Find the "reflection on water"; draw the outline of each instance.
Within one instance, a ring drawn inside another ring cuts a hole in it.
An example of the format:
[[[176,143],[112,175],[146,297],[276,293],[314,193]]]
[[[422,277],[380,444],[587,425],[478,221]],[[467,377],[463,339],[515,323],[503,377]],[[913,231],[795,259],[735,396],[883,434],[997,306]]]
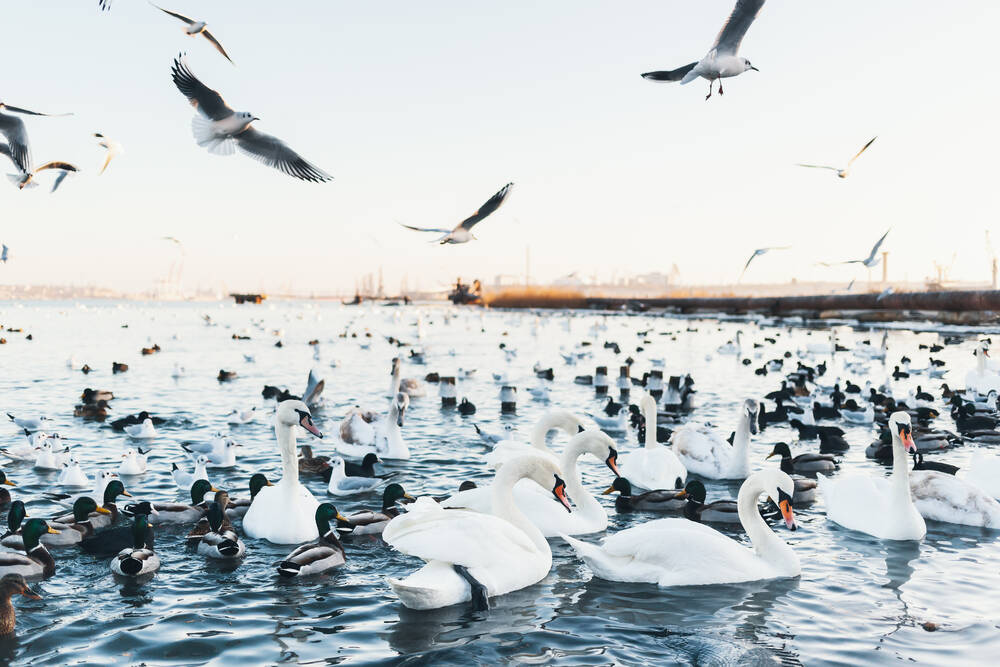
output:
[[[934,523],[922,543],[889,543],[845,530],[826,520],[822,498],[796,510],[799,531],[777,531],[801,556],[803,575],[794,580],[676,589],[595,580],[561,540],[553,538],[553,572],[537,585],[494,600],[488,613],[459,607],[420,613],[401,608],[385,581],[419,567],[372,537],[345,541],[347,564],[333,573],[301,580],[280,580],[273,567],[291,550],[247,539],[247,556],[240,564],[211,563],[186,545],[187,526],[164,526],[156,532],[162,569],[148,582],[115,580],[105,559],[60,549],[56,576],[38,584],[44,600],[17,600],[19,639],[0,642],[0,663],[60,665],[70,662],[128,664],[388,663],[402,656],[412,664],[853,664],[908,661],[946,665],[991,657],[1000,650],[1000,614],[991,592],[1000,589],[998,533]],[[0,305],[0,322],[32,332],[32,342],[7,334],[0,385],[4,411],[48,414],[87,470],[116,465],[124,448],[135,443],[101,425],[72,418],[72,408],[84,386],[113,390],[115,416],[147,409],[167,419],[149,453],[149,473],[126,482],[134,496],[156,500],[183,500],[168,473],[171,461],[182,460],[179,443],[206,441],[218,431],[229,432],[243,445],[236,469],[212,471],[212,482],[241,497],[254,471],[278,479],[278,456],[260,391],[265,383],[301,391],[310,367],[326,379],[326,407],[314,411],[321,430],[334,433],[347,406],[384,406],[390,359],[402,350],[385,342],[386,335],[426,348],[427,365],[404,364],[404,378],[476,368],[473,378],[459,381],[459,392],[478,406],[475,423],[495,433],[510,423],[523,438],[547,406],[595,414],[602,408],[590,387],[573,384],[573,377],[634,358],[633,377],[651,368],[651,358],[666,359],[665,374],[692,373],[697,391],[697,417],[731,431],[738,402],[774,390],[781,376],[752,373],[765,360],[806,347],[811,329],[657,317],[553,313],[542,316],[435,307],[396,309],[287,302],[240,309],[228,304],[94,304],[86,308],[49,303]],[[404,431],[414,459],[383,466],[412,493],[452,492],[463,479],[489,480],[471,420],[441,407],[432,384],[426,398],[411,401]],[[33,516],[49,516],[57,509],[42,495],[57,489],[54,474],[36,474],[28,463],[3,465]],[[841,470],[880,475],[887,471],[863,456],[874,433],[864,426],[849,426]],[[782,424],[767,426],[750,444],[756,466],[778,441],[790,442],[796,453],[814,446]],[[749,366],[714,353],[740,327],[745,341],[776,337]],[[890,351],[926,365],[918,344],[938,341],[936,333],[891,332]],[[500,415],[494,371],[520,388],[517,413]],[[534,362],[556,369],[549,404],[532,400],[527,389],[541,383],[532,371]],[[863,376],[846,372],[840,355],[828,360],[830,377],[881,383],[887,371],[875,363]],[[971,360],[969,342],[937,353],[961,379]],[[610,473],[598,462],[580,461],[584,484],[595,491],[607,488]],[[332,500],[345,513],[379,506],[376,493]],[[231,409],[261,406],[258,421],[230,428],[223,418]],[[569,366],[558,353],[585,339],[592,356]],[[738,482],[709,482],[709,499],[736,497]],[[636,513],[610,516],[610,532],[654,517]],[[941,456],[963,466],[978,447],[969,444]],[[65,367],[70,354],[97,370],[88,377]],[[839,342],[851,347],[870,334],[843,329]],[[0,424],[0,447],[16,443],[20,434]],[[235,382],[218,383],[219,367],[239,371]],[[331,438],[311,443],[318,454],[331,454]],[[321,480],[304,481],[317,497],[327,499]],[[110,375],[111,361],[130,363],[129,373]],[[144,358],[137,351],[156,342],[164,351]],[[902,395],[922,381],[914,378],[896,385]],[[623,454],[636,444],[630,435],[617,442]],[[519,352],[508,361],[498,346],[500,341]],[[603,347],[603,341],[619,342],[621,355]],[[171,378],[175,363],[185,367],[185,377]],[[283,329],[283,347],[276,349],[274,331]],[[319,361],[308,340],[320,339]],[[942,627],[937,633],[922,629],[926,621]],[[730,530],[725,534],[746,543],[745,534]],[[598,497],[613,512],[612,498]],[[218,326],[204,326],[207,313]]]

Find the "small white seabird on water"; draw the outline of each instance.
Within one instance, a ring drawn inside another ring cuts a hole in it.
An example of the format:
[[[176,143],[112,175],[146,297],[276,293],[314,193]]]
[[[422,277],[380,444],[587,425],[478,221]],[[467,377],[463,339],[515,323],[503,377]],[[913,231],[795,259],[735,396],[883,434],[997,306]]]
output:
[[[113,158],[124,153],[124,149],[120,143],[100,133],[95,133],[94,137],[98,139],[98,145],[106,149],[106,158],[100,170],[98,175],[102,175],[105,171]]]
[[[495,194],[472,215],[463,221],[453,229],[425,228],[411,226],[400,223],[404,227],[415,231],[440,233],[445,235],[434,241],[443,244],[455,244],[466,243],[477,238],[471,232],[473,227],[497,210],[507,197],[514,183],[508,183]]]
[[[237,148],[250,157],[295,178],[313,182],[324,182],[332,180],[331,176],[308,162],[277,138],[256,130],[250,125],[258,119],[248,112],[236,112],[229,107],[218,92],[207,87],[195,77],[186,64],[186,59],[182,55],[175,58],[172,68],[172,78],[176,86],[199,112],[192,120],[192,129],[197,143],[217,155],[232,155]]]
[[[849,160],[846,167],[840,168],[831,166],[797,163],[797,166],[809,168],[814,168],[831,170],[836,172],[838,177],[842,179],[846,178],[850,174],[850,169],[855,160],[874,142],[877,137],[873,137]]]
[[[207,24],[203,21],[196,21],[177,13],[167,10],[152,3],[149,3],[154,7],[165,13],[178,19],[186,24],[185,31],[189,36],[194,36],[200,34],[214,46],[218,52],[226,58],[229,62],[234,64],[232,60],[220,43],[207,29]]]
[[[748,29],[764,4],[764,0],[737,0],[734,10],[720,32],[708,53],[700,60],[670,71],[656,71],[643,73],[641,77],[655,81],[679,81],[683,85],[700,77],[709,80],[710,88],[706,100],[711,97],[714,81],[719,80],[719,95],[723,94],[721,79],[736,76],[748,70],[760,71],[745,58],[737,55],[741,43]]]

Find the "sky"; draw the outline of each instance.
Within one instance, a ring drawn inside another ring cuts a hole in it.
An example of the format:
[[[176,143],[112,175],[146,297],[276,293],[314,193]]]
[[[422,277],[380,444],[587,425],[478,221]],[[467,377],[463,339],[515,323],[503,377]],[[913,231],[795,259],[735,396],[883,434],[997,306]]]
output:
[[[73,117],[26,120],[36,164],[59,158],[82,168],[52,196],[45,186],[22,191],[0,182],[0,240],[11,247],[11,262],[0,266],[0,284],[94,284],[125,290],[148,290],[178,260],[177,248],[159,239],[172,235],[184,243],[182,286],[245,291],[350,291],[360,275],[383,268],[386,287],[441,288],[458,276],[491,282],[498,275],[523,275],[529,246],[532,279],[547,280],[572,272],[603,278],[678,268],[685,284],[732,283],[754,247],[792,245],[755,261],[744,282],[862,279],[868,274],[855,266],[825,268],[816,262],[862,258],[888,227],[889,279],[922,281],[942,263],[954,280],[989,280],[988,229],[999,243],[997,171],[1000,95],[991,68],[1000,3],[867,0],[768,0],[740,49],[758,69],[725,81],[725,96],[704,100],[708,83],[660,84],[640,79],[640,72],[678,67],[705,55],[734,0],[479,0],[260,1],[256,0],[162,0],[163,7],[206,21],[237,64],[227,63],[205,39],[185,36],[181,23],[140,0],[115,0],[111,13],[100,13],[96,0],[38,0],[5,6],[5,69],[0,101]],[[326,184],[303,183],[242,156],[216,157],[194,144],[189,123],[194,112],[170,80],[171,61],[183,50],[194,73],[237,109],[254,113],[258,130],[276,135],[336,179]],[[479,242],[441,247],[396,223],[452,228],[510,180],[516,184],[505,205],[476,229]],[[796,162],[843,163],[875,134],[878,138],[847,178],[794,166]],[[98,131],[119,140],[127,151],[98,177],[103,155],[91,133]]]

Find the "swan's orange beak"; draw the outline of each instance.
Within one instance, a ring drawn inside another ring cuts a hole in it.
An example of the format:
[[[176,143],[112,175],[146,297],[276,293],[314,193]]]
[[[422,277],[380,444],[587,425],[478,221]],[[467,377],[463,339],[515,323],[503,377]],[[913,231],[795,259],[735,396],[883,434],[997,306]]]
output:
[[[909,428],[905,428],[900,429],[899,435],[905,449],[909,453],[913,453],[917,451],[916,447]]]
[[[308,413],[303,413],[300,420],[300,425],[315,436],[322,439],[323,435],[315,425],[311,417]]]
[[[557,475],[554,476],[556,481],[552,491],[556,499],[566,508],[567,512],[571,512],[571,508],[565,490],[565,482]]]
[[[793,513],[792,504],[792,498],[786,493],[783,490],[779,489],[779,497],[778,506],[784,519],[787,528],[792,531],[796,530],[796,526]]]
[[[614,448],[610,448],[610,452],[605,462],[608,467],[612,470],[617,477],[621,476],[618,468],[617,461],[617,452]]]

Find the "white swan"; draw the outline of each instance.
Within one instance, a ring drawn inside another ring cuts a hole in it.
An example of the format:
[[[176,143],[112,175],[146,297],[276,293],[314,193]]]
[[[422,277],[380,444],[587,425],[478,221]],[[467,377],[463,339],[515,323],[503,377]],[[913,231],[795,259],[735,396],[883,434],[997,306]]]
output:
[[[614,534],[598,545],[563,536],[590,568],[596,577],[613,581],[657,583],[660,587],[733,583],[800,576],[802,570],[795,551],[776,535],[761,517],[757,504],[760,494],[766,494],[777,501],[787,526],[795,530],[791,498],[794,491],[793,479],[778,469],[766,468],[755,473],[742,484],[737,499],[739,519],[753,545],[751,549],[703,524],[679,518],[653,520]]]
[[[979,452],[973,455],[968,465],[965,469],[964,477],[966,481],[974,484],[994,498],[1000,498],[1000,457]]]
[[[949,474],[930,470],[916,470],[910,472],[909,484],[914,504],[919,512],[924,518],[942,522],[996,529],[1000,529],[1000,504],[991,495],[974,484]]]
[[[742,350],[741,339],[742,331],[737,330],[735,342],[731,340],[716,349],[717,353],[727,355],[740,355]]]
[[[426,390],[423,384],[418,379],[412,378],[401,378],[401,361],[399,357],[394,357],[392,361],[392,379],[390,387],[390,396],[394,396],[401,391],[406,394],[411,398],[417,398],[426,396]]]
[[[920,540],[926,533],[925,521],[915,506],[911,495],[907,452],[917,451],[912,438],[910,417],[906,412],[898,411],[890,416],[889,422],[893,451],[893,472],[889,478],[860,474],[842,475],[834,479],[818,476],[819,489],[824,499],[828,518],[846,528],[888,540]]]
[[[429,498],[420,498],[407,513],[392,519],[383,531],[383,540],[402,553],[426,560],[426,565],[404,579],[390,578],[389,583],[404,606],[413,609],[434,609],[473,600],[481,604],[489,597],[500,595],[535,584],[547,575],[551,567],[551,550],[545,538],[514,504],[512,496],[514,484],[527,477],[550,491],[568,509],[564,483],[555,464],[543,456],[529,453],[506,462],[492,485],[494,515],[459,509],[445,509]]]
[[[400,430],[404,423],[405,414],[409,404],[409,397],[406,393],[398,392],[391,398],[388,414],[381,416],[369,411],[363,411],[357,408],[352,409],[342,421],[340,427],[340,434],[343,444],[338,443],[335,448],[345,455],[362,458],[366,453],[376,453],[380,458],[389,459],[406,460],[410,458],[410,452]]]
[[[986,396],[991,390],[1000,390],[1000,375],[988,365],[990,343],[983,339],[975,351],[977,367],[967,372],[965,381],[967,390],[971,389]]]
[[[286,400],[278,405],[275,415],[274,426],[282,463],[282,479],[272,486],[266,486],[257,493],[243,520],[244,531],[249,537],[266,540],[278,544],[295,544],[318,538],[318,531],[314,518],[319,503],[299,481],[294,427],[300,426],[319,438],[323,436],[314,424],[307,406],[299,400]]]
[[[657,410],[656,401],[647,393],[640,398],[639,404],[645,420],[645,429],[646,439],[644,447],[628,453],[622,461],[622,475],[626,477],[633,487],[648,490],[671,489],[683,487],[687,477],[687,469],[672,449],[657,442]]]
[[[740,413],[735,432],[733,446],[715,430],[705,425],[689,423],[673,432],[671,439],[672,449],[688,472],[712,479],[745,479],[749,473],[749,446],[750,434],[757,434],[759,403],[755,400],[747,398],[741,406]]]
[[[562,455],[559,467],[565,475],[567,497],[576,507],[570,514],[550,493],[531,481],[523,480],[514,486],[513,495],[515,504],[542,533],[546,537],[553,537],[562,534],[578,535],[594,533],[606,529],[608,522],[607,512],[594,496],[583,486],[577,466],[577,459],[586,454],[591,454],[604,463],[618,476],[617,455],[613,440],[604,432],[587,429],[571,438]],[[485,485],[457,493],[441,503],[441,507],[469,509],[494,515],[492,485]]]
[[[559,459],[547,448],[546,437],[550,431],[558,429],[563,431],[571,437],[584,430],[584,425],[581,419],[568,410],[560,409],[551,409],[542,416],[532,429],[529,444],[511,440],[505,440],[497,443],[494,449],[484,456],[487,465],[498,470],[507,460],[525,453],[533,452],[548,456],[553,463],[557,463]]]

